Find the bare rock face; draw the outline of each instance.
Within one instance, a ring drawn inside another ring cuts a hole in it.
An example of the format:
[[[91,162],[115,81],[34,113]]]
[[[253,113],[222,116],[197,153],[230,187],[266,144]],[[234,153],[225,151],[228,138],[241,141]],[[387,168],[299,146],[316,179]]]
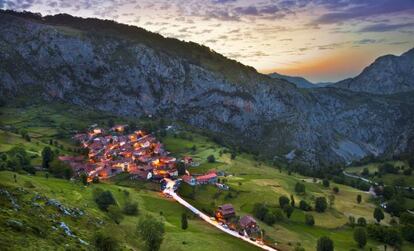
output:
[[[324,88],[301,90],[288,82],[271,78],[215,54],[200,54],[199,60],[193,60],[168,49],[164,50],[141,41],[140,33],[135,35],[138,39],[96,31],[90,32],[69,25],[53,24],[44,19],[33,19],[0,12],[0,96],[9,97],[31,94],[46,99],[56,99],[71,103],[118,114],[138,117],[148,115],[163,116],[178,120],[218,133],[230,141],[270,157],[283,156],[295,149],[295,157],[310,165],[320,162],[343,162],[361,158],[369,154],[389,156],[407,151],[413,138],[414,102],[411,98],[360,94],[334,88]],[[217,56],[221,62],[212,66],[203,63]],[[71,21],[89,25],[92,21],[70,17]],[[200,46],[194,44],[192,55],[200,52]],[[92,20],[98,24],[104,21]],[[231,68],[224,67],[232,64]]]
[[[332,85],[335,87],[352,90],[352,91],[363,92],[378,94],[391,94],[412,91],[414,91],[414,48],[399,56],[387,55],[379,58],[369,66],[363,70],[363,72],[354,78],[344,80]]]

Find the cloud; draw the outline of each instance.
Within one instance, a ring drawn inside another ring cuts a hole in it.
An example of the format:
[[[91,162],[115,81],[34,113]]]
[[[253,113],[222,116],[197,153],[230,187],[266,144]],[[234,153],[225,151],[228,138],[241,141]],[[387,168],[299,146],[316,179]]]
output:
[[[214,0],[211,2],[218,4],[223,4],[236,2],[238,0]]]
[[[381,32],[398,31],[399,29],[406,28],[414,27],[414,23],[410,23],[394,24],[380,23],[378,24],[370,25],[363,28],[358,31],[361,32]]]
[[[378,39],[380,40],[374,39],[363,39],[355,41],[352,43],[361,45],[372,44],[376,44],[381,43],[385,41],[385,39]]]
[[[358,19],[363,19],[376,16],[388,14],[394,14],[400,12],[410,12],[414,13],[414,0],[375,0],[357,1],[353,0],[347,1],[341,1],[337,0],[331,1],[327,0],[323,0],[319,3],[334,12],[331,12],[324,14],[315,20],[310,23],[315,25],[322,24],[333,24]]]

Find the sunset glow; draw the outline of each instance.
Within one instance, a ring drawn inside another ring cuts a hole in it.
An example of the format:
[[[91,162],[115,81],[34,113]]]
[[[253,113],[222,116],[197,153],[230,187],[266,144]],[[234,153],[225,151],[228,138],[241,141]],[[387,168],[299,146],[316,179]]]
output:
[[[313,81],[333,81],[356,75],[377,57],[389,53],[398,55],[414,46],[414,0],[369,0],[365,1],[345,0],[319,0],[315,1],[305,0],[266,0],[262,1],[242,0],[214,0],[200,1],[192,0],[186,1],[174,0],[170,1],[156,0],[151,1],[143,0],[98,1],[86,0],[65,1],[61,0],[29,1],[0,1],[0,8],[39,12],[45,15],[61,13],[67,13],[78,16],[104,18],[142,27],[165,36],[203,44],[228,57],[254,67],[260,72],[267,73],[276,71],[283,74],[300,75],[308,78]]]

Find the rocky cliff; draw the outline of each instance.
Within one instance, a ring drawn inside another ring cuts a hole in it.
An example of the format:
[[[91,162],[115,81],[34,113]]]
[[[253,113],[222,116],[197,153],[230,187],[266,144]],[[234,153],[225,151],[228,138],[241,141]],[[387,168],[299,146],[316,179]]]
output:
[[[354,78],[347,79],[334,84],[332,86],[359,92],[363,92],[379,94],[391,94],[405,92],[414,90],[414,48],[399,56],[389,55],[380,57],[373,62],[370,66],[366,67],[359,75]]]
[[[100,20],[74,18],[67,15],[44,17],[1,12],[0,20],[0,95],[9,98],[27,94],[44,99],[58,99],[69,103],[136,117],[149,115],[169,117],[222,135],[234,144],[238,144],[270,157],[282,156],[288,153],[308,163],[349,161],[360,158],[368,154],[391,155],[407,151],[412,146],[414,130],[414,101],[409,97],[380,96],[355,93],[335,88],[298,89],[292,84],[260,74],[253,69],[227,59],[205,47],[164,38],[140,29]]]

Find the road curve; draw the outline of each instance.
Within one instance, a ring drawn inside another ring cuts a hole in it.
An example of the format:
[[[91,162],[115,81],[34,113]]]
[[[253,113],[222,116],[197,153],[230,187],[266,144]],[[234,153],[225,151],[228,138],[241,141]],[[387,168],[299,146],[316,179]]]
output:
[[[175,194],[174,187],[175,183],[174,181],[169,179],[165,179],[167,182],[166,188],[163,191],[164,194],[168,194],[169,195],[176,201],[190,210],[195,214],[208,223],[219,229],[224,232],[237,238],[247,242],[260,248],[264,250],[271,251],[278,251],[278,250],[261,243],[252,240],[248,237],[239,235],[238,232],[225,228],[216,221],[211,220],[211,218],[207,215],[200,211],[196,208],[183,199],[176,193]]]

